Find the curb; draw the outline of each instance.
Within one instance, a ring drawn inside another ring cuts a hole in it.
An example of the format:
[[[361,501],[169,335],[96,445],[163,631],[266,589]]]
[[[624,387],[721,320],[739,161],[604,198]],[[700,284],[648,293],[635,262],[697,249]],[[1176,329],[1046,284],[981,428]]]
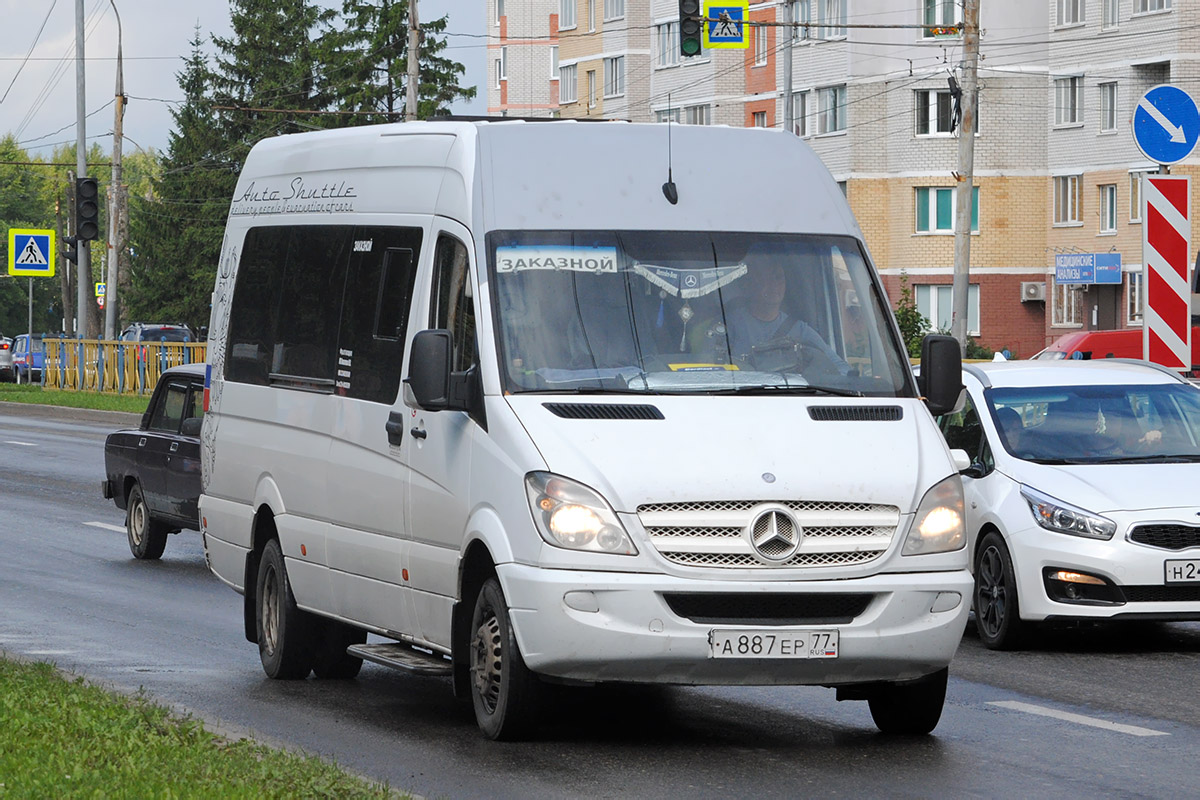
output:
[[[142,415],[128,412],[97,410],[8,401],[0,401],[0,414],[38,418],[90,423],[111,424],[117,428],[128,427],[136,427],[140,424]]]

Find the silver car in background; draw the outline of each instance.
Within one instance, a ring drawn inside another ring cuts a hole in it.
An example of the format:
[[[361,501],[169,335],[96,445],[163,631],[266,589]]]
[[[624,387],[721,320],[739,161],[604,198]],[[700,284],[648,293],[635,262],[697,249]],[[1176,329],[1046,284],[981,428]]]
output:
[[[0,381],[5,382],[10,382],[15,379],[15,375],[13,365],[13,343],[11,339],[0,335]]]

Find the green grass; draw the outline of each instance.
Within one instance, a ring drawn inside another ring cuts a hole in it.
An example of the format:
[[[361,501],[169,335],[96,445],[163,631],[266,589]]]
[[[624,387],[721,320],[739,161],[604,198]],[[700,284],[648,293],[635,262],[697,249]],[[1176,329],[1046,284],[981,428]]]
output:
[[[149,396],[102,394],[97,392],[45,389],[35,384],[22,384],[0,383],[0,401],[19,402],[75,408],[143,413],[147,408]]]
[[[178,716],[144,698],[114,694],[58,672],[51,664],[0,660],[0,798],[94,797],[107,798],[380,798],[407,797],[347,773],[320,758],[269,748],[248,740],[231,741],[208,732],[197,719]]]

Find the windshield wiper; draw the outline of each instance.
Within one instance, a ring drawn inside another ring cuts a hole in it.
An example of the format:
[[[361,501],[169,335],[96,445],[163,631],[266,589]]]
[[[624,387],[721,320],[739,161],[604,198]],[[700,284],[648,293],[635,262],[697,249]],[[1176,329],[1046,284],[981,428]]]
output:
[[[1038,464],[1045,465],[1075,465],[1101,463],[1092,459],[1073,459],[1051,458],[1029,458],[1025,460]]]
[[[616,394],[621,395],[654,395],[663,393],[652,390],[643,390],[620,388],[588,387],[574,387],[572,388],[557,388],[523,389],[510,392],[510,394],[551,394],[584,395]]]
[[[751,385],[707,390],[708,394],[719,395],[772,395],[777,394],[800,395],[817,395],[851,397],[864,397],[863,393],[855,390],[809,385],[771,385]]]
[[[1104,464],[1119,463],[1152,463],[1156,462],[1167,463],[1200,463],[1200,454],[1191,453],[1187,454],[1163,454],[1116,456],[1090,460],[1088,463],[1100,463]]]

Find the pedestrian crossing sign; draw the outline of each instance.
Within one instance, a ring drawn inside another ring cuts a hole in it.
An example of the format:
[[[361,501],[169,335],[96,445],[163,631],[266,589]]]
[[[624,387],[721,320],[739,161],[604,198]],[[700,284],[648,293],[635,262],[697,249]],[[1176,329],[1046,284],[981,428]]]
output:
[[[748,7],[748,0],[713,0],[705,5],[705,22],[703,30],[703,46],[709,49],[747,49],[750,43],[747,35]]]
[[[53,230],[10,229],[8,239],[8,274],[13,276],[48,277],[54,276],[55,252],[55,238]]]

